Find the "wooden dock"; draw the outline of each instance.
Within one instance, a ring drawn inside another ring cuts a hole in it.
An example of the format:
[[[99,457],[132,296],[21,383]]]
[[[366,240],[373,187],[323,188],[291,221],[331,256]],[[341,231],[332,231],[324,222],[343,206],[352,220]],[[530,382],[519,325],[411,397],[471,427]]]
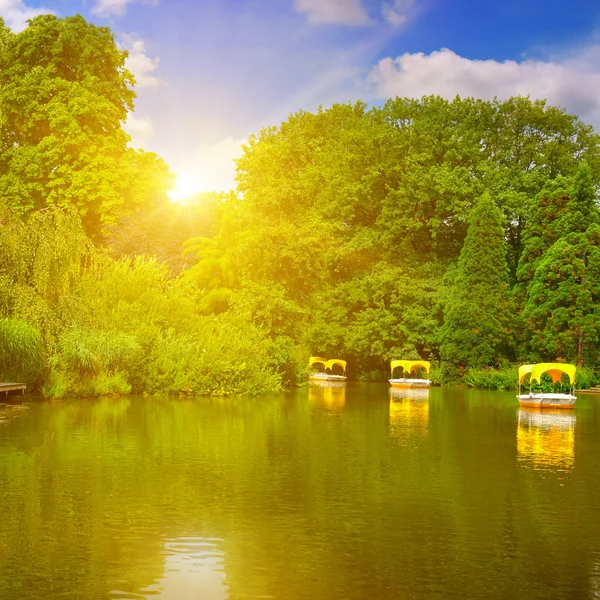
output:
[[[0,393],[4,393],[5,396],[7,396],[9,392],[13,392],[20,391],[24,395],[26,388],[26,384],[20,383],[0,383]]]

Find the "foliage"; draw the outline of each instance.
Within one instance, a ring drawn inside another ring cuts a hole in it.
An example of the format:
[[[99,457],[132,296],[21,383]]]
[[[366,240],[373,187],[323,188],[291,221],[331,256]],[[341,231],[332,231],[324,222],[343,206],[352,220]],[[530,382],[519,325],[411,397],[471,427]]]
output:
[[[517,276],[521,287],[526,287],[533,279],[537,266],[544,255],[557,240],[570,233],[584,233],[589,225],[600,222],[600,214],[596,201],[596,191],[589,166],[584,160],[579,167],[573,178],[560,177],[547,181],[540,193],[536,196],[530,217],[527,222],[523,236],[524,246],[519,262]]]
[[[280,377],[272,372],[266,363],[268,359],[265,345],[259,331],[248,325],[241,324],[228,317],[204,317],[201,323],[202,327],[190,335],[184,336],[168,332],[156,341],[150,354],[142,366],[141,378],[144,382],[146,391],[153,393],[190,393],[216,396],[232,394],[254,395],[279,390]]]
[[[77,207],[89,235],[98,237],[103,227],[115,223],[118,217],[165,193],[172,180],[165,163],[155,155],[126,147],[129,139],[122,126],[129,110],[133,109],[133,76],[124,66],[127,53],[118,49],[111,30],[87,23],[80,15],[62,19],[46,14],[31,19],[27,28],[20,33],[3,35],[3,48],[0,54],[0,106],[1,124],[0,151],[0,198],[20,216],[50,205]]]
[[[63,332],[59,339],[59,351],[50,358],[52,373],[43,389],[44,394],[54,397],[61,397],[66,393],[85,396],[129,393],[132,387],[127,381],[126,371],[140,351],[140,346],[133,336],[121,332],[99,331],[82,327],[74,327]]]
[[[517,389],[518,385],[518,371],[517,366],[510,366],[504,367],[497,369],[492,367],[474,368],[465,369],[463,382],[470,387],[486,389],[505,390],[510,390]]]
[[[142,255],[155,257],[166,265],[174,274],[178,274],[185,268],[194,264],[193,257],[182,255],[185,241],[198,236],[211,237],[217,234],[223,200],[218,194],[197,194],[184,203],[162,199],[140,209],[133,214],[122,217],[116,225],[109,228],[106,237],[102,240],[113,258],[133,257]]]
[[[475,210],[459,260],[458,272],[445,308],[444,325],[441,331],[441,354],[449,369],[456,372],[459,366],[483,367],[492,365],[507,344],[509,315],[507,280],[506,252],[500,212],[489,195],[485,194],[481,197]]]
[[[45,368],[45,357],[40,332],[26,322],[16,319],[0,319],[0,379],[5,380],[30,384],[34,384],[38,382]]]
[[[597,373],[592,369],[588,367],[578,367],[576,374],[575,389],[588,389],[592,388],[596,386],[600,383],[600,379]]]
[[[572,233],[558,240],[541,260],[529,287],[523,316],[529,331],[532,356],[536,359],[554,361],[558,356],[570,361],[587,358],[594,361],[597,356],[597,345],[600,338],[600,226],[592,224],[585,234]]]
[[[500,387],[504,378],[483,369],[515,358],[560,356],[596,365],[598,344],[597,187],[600,182],[600,139],[593,129],[562,110],[525,97],[501,101],[396,98],[372,109],[360,102],[291,115],[285,122],[251,136],[238,163],[236,193],[196,197],[187,206],[171,204],[164,194],[172,179],[165,164],[153,154],[131,149],[122,125],[134,103],[133,78],[110,30],[87,23],[83,18],[41,15],[17,35],[0,23],[0,283],[5,291],[0,301],[0,318],[19,319],[39,331],[42,351],[49,357],[45,392],[49,395],[143,392],[153,393],[254,394],[295,385],[306,376],[306,357],[317,352],[347,359],[352,377],[368,379],[386,372],[391,358],[426,358],[435,364],[431,379],[455,378],[462,365],[469,381]]]
[[[80,310],[80,301],[72,294],[86,267],[93,260],[94,250],[82,227],[80,219],[74,207],[61,208],[51,207],[31,214],[25,223],[6,210],[0,213],[0,279],[4,292],[0,300],[0,315],[24,320],[41,332],[46,349],[51,353],[55,350],[60,331],[74,319]]]
[[[111,372],[123,367],[140,351],[140,347],[133,336],[121,332],[99,331],[83,328],[73,328],[63,333],[60,338],[60,349],[53,362],[56,366],[65,370],[88,375],[98,375],[107,371]]]

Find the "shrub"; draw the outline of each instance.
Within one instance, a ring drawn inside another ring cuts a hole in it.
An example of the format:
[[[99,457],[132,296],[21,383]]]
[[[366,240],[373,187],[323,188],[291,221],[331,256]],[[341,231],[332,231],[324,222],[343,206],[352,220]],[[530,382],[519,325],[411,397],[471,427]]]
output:
[[[59,341],[59,352],[50,359],[52,370],[42,389],[43,394],[47,397],[60,398],[68,394],[80,396],[113,395],[128,394],[132,389],[127,380],[127,367],[140,351],[140,347],[134,337],[124,333],[108,331],[98,331],[81,327],[74,327],[60,335]]]
[[[268,353],[270,343],[257,328],[248,323],[240,322],[228,315],[217,317],[204,317],[198,330],[191,334],[183,335],[170,331],[159,337],[146,360],[140,365],[139,382],[141,390],[153,393],[190,393],[215,396],[237,394],[253,395],[279,390],[282,376],[272,371],[271,358]]]
[[[471,387],[484,389],[507,390],[517,389],[518,385],[518,370],[515,366],[507,367],[496,369],[490,367],[482,368],[466,368],[463,380],[465,384]]]
[[[599,380],[595,372],[591,368],[587,367],[581,367],[577,369],[575,385],[576,389],[589,389],[599,384]]]
[[[31,384],[38,382],[42,375],[45,365],[44,353],[41,335],[39,331],[24,321],[17,319],[1,319],[0,324],[0,378]]]

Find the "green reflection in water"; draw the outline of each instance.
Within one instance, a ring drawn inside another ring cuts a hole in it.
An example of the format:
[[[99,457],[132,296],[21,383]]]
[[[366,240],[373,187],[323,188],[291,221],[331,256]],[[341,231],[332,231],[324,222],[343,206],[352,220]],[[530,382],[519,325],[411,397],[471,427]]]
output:
[[[598,471],[600,428],[594,398],[580,399],[573,414],[560,419],[521,412],[512,393],[432,389],[419,395],[392,392],[385,386],[348,384],[335,387],[311,386],[291,394],[258,399],[182,400],[131,398],[30,404],[29,408],[0,415],[0,598],[35,599],[164,598],[170,600],[256,598],[297,599],[438,598],[593,598],[599,585],[600,533],[596,516],[600,494]]]

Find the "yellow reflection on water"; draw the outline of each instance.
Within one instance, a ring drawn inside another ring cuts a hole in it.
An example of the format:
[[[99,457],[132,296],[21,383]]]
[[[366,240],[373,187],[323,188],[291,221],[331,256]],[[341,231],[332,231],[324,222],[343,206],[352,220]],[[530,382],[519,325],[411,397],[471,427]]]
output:
[[[413,389],[389,388],[390,400],[390,435],[404,446],[411,440],[425,437],[428,431],[429,419],[429,389]]]
[[[574,414],[559,411],[527,409],[519,409],[518,414],[517,443],[517,453],[519,459],[530,463],[534,468],[545,469],[571,469],[574,464],[574,433],[576,418]]]
[[[346,397],[346,382],[333,381],[329,382],[325,381],[313,381],[309,384],[308,393],[308,400],[310,405],[324,407],[330,410],[339,410],[344,409]]]

